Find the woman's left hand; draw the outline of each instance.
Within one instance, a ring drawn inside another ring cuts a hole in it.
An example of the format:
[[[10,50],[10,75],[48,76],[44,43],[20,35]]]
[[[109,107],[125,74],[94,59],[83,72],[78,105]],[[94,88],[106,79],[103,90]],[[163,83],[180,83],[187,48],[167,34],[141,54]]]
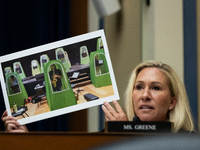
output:
[[[102,108],[105,114],[106,121],[128,121],[128,119],[126,115],[123,111],[121,107],[117,101],[115,100],[112,101],[112,102],[114,105],[116,109],[116,110],[107,102],[105,101],[103,106],[102,104]]]

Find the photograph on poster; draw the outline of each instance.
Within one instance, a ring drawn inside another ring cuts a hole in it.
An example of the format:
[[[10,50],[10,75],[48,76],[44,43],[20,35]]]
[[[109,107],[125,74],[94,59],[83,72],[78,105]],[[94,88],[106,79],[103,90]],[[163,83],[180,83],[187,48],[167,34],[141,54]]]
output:
[[[1,83],[6,109],[10,115],[17,117],[19,124],[25,124],[72,112],[103,104],[104,101],[119,100],[119,96],[116,83],[110,58],[104,32],[103,30],[93,32],[89,33],[51,43],[14,53],[3,56],[0,57],[0,69]]]

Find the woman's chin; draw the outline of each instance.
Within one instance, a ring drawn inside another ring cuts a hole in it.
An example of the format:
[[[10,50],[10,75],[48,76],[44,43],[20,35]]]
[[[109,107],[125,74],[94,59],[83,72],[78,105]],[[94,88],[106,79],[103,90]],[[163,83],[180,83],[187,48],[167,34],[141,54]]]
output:
[[[140,117],[139,117],[141,121],[154,121],[152,120],[154,119],[149,116],[142,116]]]

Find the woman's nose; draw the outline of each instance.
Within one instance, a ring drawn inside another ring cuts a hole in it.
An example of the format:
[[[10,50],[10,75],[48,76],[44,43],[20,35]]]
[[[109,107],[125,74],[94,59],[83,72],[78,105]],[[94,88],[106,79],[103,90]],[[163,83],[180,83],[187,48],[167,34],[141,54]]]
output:
[[[143,91],[142,95],[142,99],[145,100],[150,100],[150,96],[151,98],[150,94],[150,90],[147,88],[146,87]]]

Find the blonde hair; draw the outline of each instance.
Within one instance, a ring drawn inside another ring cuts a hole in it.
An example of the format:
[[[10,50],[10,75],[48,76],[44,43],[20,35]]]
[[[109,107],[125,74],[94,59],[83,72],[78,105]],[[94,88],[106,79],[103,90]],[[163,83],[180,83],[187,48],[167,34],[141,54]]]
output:
[[[169,121],[174,123],[174,131],[177,132],[181,129],[188,131],[194,131],[194,126],[193,119],[192,117],[188,99],[184,85],[176,73],[170,66],[159,61],[157,61],[151,60],[140,64],[134,69],[129,80],[129,83],[125,93],[125,108],[129,121],[133,121],[132,120],[135,115],[132,98],[132,94],[136,79],[140,71],[145,68],[158,68],[166,77],[169,83],[169,87],[171,94],[171,96],[175,96],[177,98],[177,102],[175,107],[174,109],[169,111]]]

